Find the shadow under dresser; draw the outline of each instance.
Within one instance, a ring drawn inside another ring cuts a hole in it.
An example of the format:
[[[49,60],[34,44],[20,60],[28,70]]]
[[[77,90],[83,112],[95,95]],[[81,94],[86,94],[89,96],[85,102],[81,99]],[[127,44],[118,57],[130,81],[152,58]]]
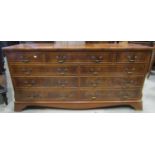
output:
[[[26,43],[3,48],[8,62],[15,93],[15,111],[20,111],[29,106],[40,106],[57,108],[80,109],[85,109],[106,107],[115,106],[129,106],[138,110],[142,110],[142,91],[145,78],[151,66],[151,63],[153,48],[147,46],[131,44],[124,45],[118,44],[102,43],[98,44],[95,43],[79,45],[59,45],[55,43]]]

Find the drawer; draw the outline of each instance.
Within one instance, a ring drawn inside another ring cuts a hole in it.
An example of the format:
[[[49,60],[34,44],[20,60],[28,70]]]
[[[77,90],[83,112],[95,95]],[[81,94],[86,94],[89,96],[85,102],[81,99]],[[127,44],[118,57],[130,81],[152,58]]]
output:
[[[114,54],[111,52],[89,52],[85,53],[81,54],[83,53],[80,54],[80,59],[82,62],[89,63],[93,63],[97,64],[104,63],[113,62]]]
[[[107,52],[88,52],[85,51],[81,52],[58,52],[46,53],[46,61],[49,63],[61,63],[59,64],[68,63],[103,63],[112,62],[113,60],[113,53]]]
[[[86,66],[88,65],[82,66],[81,64],[80,71],[80,75],[83,76],[121,76],[138,75],[144,75],[146,72],[147,65],[145,64],[135,64],[137,65],[131,64],[125,64],[123,65],[107,65],[103,66],[99,65],[92,65]]]
[[[122,90],[124,89],[118,90],[112,90],[108,89],[104,90],[99,89],[95,90],[88,90],[90,89],[86,90],[86,88],[84,91],[84,89],[80,91],[80,100],[87,101],[102,101],[102,100],[106,101],[121,100],[125,100],[140,99],[142,94],[141,93],[139,89],[127,90]]]
[[[58,87],[62,88],[71,87],[78,87],[78,78],[74,77],[15,77],[17,78],[13,78],[14,84],[16,88],[21,87]]]
[[[95,87],[111,88],[126,88],[137,87],[141,87],[143,85],[144,77],[142,76],[138,76],[140,77],[81,77],[80,80],[80,87],[92,87],[97,88]]]
[[[145,62],[149,62],[151,54],[151,52],[119,52],[118,51],[116,60],[119,64],[119,61],[121,63],[125,62],[126,64],[126,62],[130,63]]]
[[[78,73],[78,68],[77,66],[69,65],[11,65],[11,74],[14,76],[76,76]]]
[[[7,53],[7,57],[8,61],[13,62],[28,63],[40,62],[44,62],[44,54],[40,52],[9,52],[11,53]]]
[[[77,89],[64,89],[66,90],[58,89],[47,89],[43,88],[39,90],[34,89],[36,88],[32,88],[30,89],[19,89],[15,91],[15,99],[19,101],[44,101],[42,100],[47,101],[63,101],[67,100],[66,101],[76,100],[78,99],[77,97],[77,93],[78,95]]]

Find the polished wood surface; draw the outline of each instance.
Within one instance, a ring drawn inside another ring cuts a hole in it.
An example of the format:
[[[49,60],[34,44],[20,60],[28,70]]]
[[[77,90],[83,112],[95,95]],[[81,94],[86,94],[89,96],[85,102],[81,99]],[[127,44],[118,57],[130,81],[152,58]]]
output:
[[[108,49],[109,52],[109,49],[129,49],[146,50],[153,49],[153,47],[149,47],[144,45],[134,44],[112,44],[106,43],[108,44],[104,43],[106,44],[100,43],[93,43],[95,44],[91,43],[78,45],[65,44],[61,43],[63,44],[55,43],[27,43],[25,44],[19,44],[11,46],[9,46],[2,49],[4,49],[9,51],[10,50],[18,50],[16,51],[20,50],[20,52],[24,51],[25,50],[45,50],[60,49],[69,50],[73,49],[74,53],[76,49],[90,49],[88,50],[93,49]]]
[[[8,62],[15,93],[15,110],[18,111],[30,106],[38,106],[60,108],[81,109],[98,108],[112,106],[118,106],[122,105],[126,106],[130,106],[138,110],[142,109],[142,92],[144,81],[149,69],[153,48],[145,46],[132,44],[109,44],[95,43],[78,45],[58,44],[53,43],[49,44],[45,43],[39,44],[23,44],[7,47],[3,49],[7,57]]]

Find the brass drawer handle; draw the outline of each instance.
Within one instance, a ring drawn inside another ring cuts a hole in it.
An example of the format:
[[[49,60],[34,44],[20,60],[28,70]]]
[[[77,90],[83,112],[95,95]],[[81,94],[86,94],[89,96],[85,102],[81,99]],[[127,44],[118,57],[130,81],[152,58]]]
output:
[[[30,81],[31,82],[27,81],[24,81],[24,85],[25,84],[28,86],[32,86],[36,84],[36,81],[34,80]]]
[[[128,74],[133,74],[136,69],[134,67],[132,68],[126,68],[125,71],[127,71]]]
[[[103,81],[97,80],[96,81],[92,81],[90,84],[94,87],[96,87]]]
[[[27,59],[23,59],[25,60],[22,60],[22,62],[27,63],[31,61]]]
[[[128,61],[131,62],[135,62],[137,58],[137,56],[128,56]]]
[[[61,75],[65,75],[65,72],[60,72]]]
[[[98,74],[98,70],[97,72],[94,68],[90,68],[90,73],[94,75],[97,75]]]
[[[130,97],[128,93],[126,92],[120,92],[119,94],[120,98],[127,99],[131,98]]]
[[[97,59],[95,61],[96,63],[100,63],[102,61]]]
[[[59,63],[64,63],[66,61],[64,60],[58,60]]]
[[[95,71],[95,72],[92,73],[95,75],[97,75],[99,73]]]
[[[30,75],[32,71],[32,69],[23,69],[20,71],[24,72],[25,75]]]
[[[92,100],[96,100],[98,98],[96,96],[92,96],[91,99]]]
[[[130,71],[126,72],[129,74],[133,74],[133,72],[128,72]]]
[[[63,56],[56,56],[58,63],[64,63],[65,62],[67,57],[64,55],[65,56],[61,55]]]
[[[68,81],[58,81],[58,85],[62,87],[65,87],[68,83]]]
[[[60,73],[58,74],[64,75],[68,72],[68,68],[59,68],[56,70]]]
[[[25,63],[28,63],[30,61],[28,57],[26,56],[22,56],[24,55],[20,56],[21,61]]]
[[[91,58],[95,63],[99,63],[103,60],[103,56],[91,56]]]
[[[135,71],[137,69],[134,67],[130,68],[125,68],[126,71]]]

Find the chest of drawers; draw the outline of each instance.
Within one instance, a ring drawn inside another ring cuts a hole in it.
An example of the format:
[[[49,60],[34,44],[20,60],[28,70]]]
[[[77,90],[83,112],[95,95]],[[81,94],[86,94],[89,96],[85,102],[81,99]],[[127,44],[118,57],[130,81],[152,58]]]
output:
[[[15,96],[15,111],[20,111],[25,108],[31,106],[40,106],[58,108],[81,109],[97,108],[113,106],[129,106],[138,110],[142,109],[142,90],[145,78],[150,67],[150,61],[152,57],[152,48],[145,46],[128,44],[130,45],[102,44],[86,44],[81,46],[69,45],[43,44],[21,44],[4,48],[3,49],[6,55],[14,88]]]

